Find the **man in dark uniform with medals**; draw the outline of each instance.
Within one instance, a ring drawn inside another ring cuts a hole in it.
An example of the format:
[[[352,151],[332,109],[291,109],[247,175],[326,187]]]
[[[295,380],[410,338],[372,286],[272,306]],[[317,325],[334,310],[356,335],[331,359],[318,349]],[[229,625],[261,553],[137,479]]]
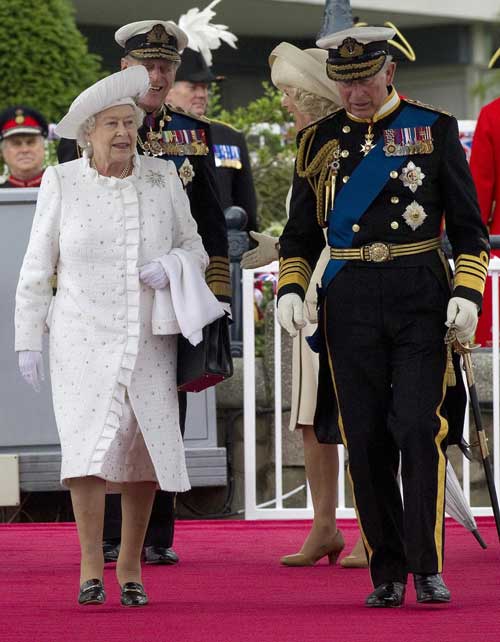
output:
[[[223,210],[235,205],[243,208],[247,215],[246,231],[257,231],[257,205],[250,160],[245,137],[242,132],[223,122],[211,119],[210,122],[217,178]],[[197,116],[204,116],[208,107],[209,95],[209,84],[220,79],[211,70],[201,53],[188,48],[182,53],[181,66],[177,72],[175,82],[167,97],[167,102]]]
[[[226,223],[220,202],[215,172],[209,121],[166,106],[165,97],[172,85],[180,62],[180,51],[187,46],[187,35],[171,21],[146,20],[122,26],[115,34],[116,42],[126,51],[121,63],[121,68],[141,64],[148,70],[151,85],[147,94],[141,98],[140,106],[147,112],[144,122],[138,133],[138,152],[174,161],[189,199],[192,213],[210,260],[205,276],[209,287],[230,313],[231,294]],[[174,529],[174,494],[159,490],[156,496],[145,541],[145,559],[148,564],[176,564],[179,557],[172,548]],[[105,561],[116,561],[119,549],[121,522],[120,495],[107,495],[104,534]],[[58,152],[59,161],[73,160],[76,156],[74,141],[61,141]],[[184,432],[186,409],[186,393],[179,392],[180,431]]]
[[[313,268],[324,245],[323,227],[327,227],[331,258],[323,275],[319,309],[320,330],[313,343],[328,366],[328,382],[317,404],[336,403],[339,428],[349,456],[349,472],[353,485],[354,499],[375,590],[366,598],[367,607],[396,607],[404,604],[407,575],[413,573],[418,602],[448,602],[451,596],[441,576],[443,564],[446,449],[458,417],[463,417],[463,395],[445,341],[446,326],[453,326],[461,343],[471,339],[476,327],[489,260],[488,236],[479,212],[474,186],[459,140],[457,122],[453,116],[413,101],[401,99],[392,84],[395,66],[388,54],[388,41],[395,36],[392,29],[357,26],[320,39],[317,45],[328,50],[327,73],[339,90],[343,108],[300,132],[289,219],[280,241],[280,261],[278,317],[281,325],[293,336],[303,324],[303,301]],[[439,241],[444,218],[456,268],[451,288]],[[397,480],[400,457],[404,508]],[[317,430],[320,441],[333,440],[333,435]]]
[[[45,156],[45,140],[48,134],[48,125],[43,116],[35,110],[20,104],[7,109],[0,113],[0,146],[3,159],[8,169],[9,174],[5,182],[0,183],[0,187],[7,188],[39,187],[42,179]]]

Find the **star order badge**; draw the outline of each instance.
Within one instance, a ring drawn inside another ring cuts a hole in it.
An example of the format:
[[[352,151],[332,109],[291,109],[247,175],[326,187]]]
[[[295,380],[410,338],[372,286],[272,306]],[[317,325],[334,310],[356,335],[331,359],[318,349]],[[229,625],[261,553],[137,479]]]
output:
[[[403,214],[403,217],[408,226],[414,231],[423,224],[427,216],[423,207],[415,201],[407,206]]]
[[[179,168],[178,173],[180,178],[185,188],[192,181],[195,175],[194,169],[191,163],[187,157]]]
[[[421,168],[417,166],[411,160],[406,167],[402,168],[402,172],[398,178],[403,182],[404,186],[410,189],[414,194],[418,187],[422,185],[423,179],[425,178],[425,174],[421,170]]]

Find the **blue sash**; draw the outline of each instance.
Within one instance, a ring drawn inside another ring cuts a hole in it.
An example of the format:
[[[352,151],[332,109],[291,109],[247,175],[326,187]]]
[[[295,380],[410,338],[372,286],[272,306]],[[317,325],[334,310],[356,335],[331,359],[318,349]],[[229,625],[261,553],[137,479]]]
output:
[[[387,183],[390,172],[400,168],[409,156],[386,156],[383,150],[383,137],[381,136],[374,147],[358,165],[343,188],[335,199],[334,206],[329,215],[328,242],[331,247],[340,248],[351,248],[354,235],[352,226],[357,223]],[[440,114],[407,104],[390,125],[391,129],[411,128],[421,126],[431,126],[437,119]],[[347,261],[336,259],[330,259],[322,278],[322,286],[323,292],[333,279],[344,266]]]

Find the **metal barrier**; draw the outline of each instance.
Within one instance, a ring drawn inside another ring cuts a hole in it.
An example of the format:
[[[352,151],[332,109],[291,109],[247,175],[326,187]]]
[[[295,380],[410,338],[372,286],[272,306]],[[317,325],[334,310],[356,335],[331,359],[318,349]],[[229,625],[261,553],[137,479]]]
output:
[[[254,309],[254,280],[256,274],[265,272],[277,274],[279,263],[275,262],[257,270],[243,270],[243,294],[242,298],[243,316],[244,389],[245,497],[245,519],[310,519],[314,516],[309,489],[306,504],[303,508],[286,508],[283,502],[291,495],[303,489],[303,485],[284,495],[283,488],[282,434],[281,343],[281,330],[276,317],[276,305],[274,311],[274,378],[275,382],[274,401],[275,492],[274,500],[258,504],[257,499],[256,432],[255,342]],[[493,310],[492,308],[493,331],[492,368],[493,376],[493,457],[495,486],[500,489],[500,400],[499,343],[500,337],[499,288],[500,258],[493,257],[490,262],[488,274],[492,281]],[[355,510],[346,503],[345,464],[346,453],[343,446],[339,446],[339,469],[337,518],[355,518]],[[465,496],[470,504],[470,461],[463,456],[462,481]],[[489,516],[493,514],[490,506],[471,507],[474,516]],[[469,435],[469,414],[467,411],[464,429],[464,437],[468,442],[475,441],[475,434]]]

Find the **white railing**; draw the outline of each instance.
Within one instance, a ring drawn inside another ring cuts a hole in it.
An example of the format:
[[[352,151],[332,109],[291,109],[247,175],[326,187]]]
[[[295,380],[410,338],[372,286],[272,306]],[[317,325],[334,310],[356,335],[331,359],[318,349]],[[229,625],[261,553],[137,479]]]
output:
[[[275,488],[274,499],[258,504],[257,494],[256,425],[255,344],[254,305],[254,276],[259,273],[278,273],[278,263],[276,262],[256,270],[243,270],[242,282],[243,290],[243,341],[244,407],[245,481],[245,519],[312,519],[313,511],[310,493],[307,487],[306,504],[303,508],[286,508],[283,501],[295,493],[303,490],[303,485],[284,494],[283,490],[282,423],[281,352],[281,329],[277,321],[275,307],[274,332],[274,443],[275,465]],[[500,488],[500,399],[499,344],[500,339],[499,288],[500,258],[491,258],[488,273],[492,281],[492,321],[493,425],[493,446],[494,476],[497,493]],[[339,454],[338,507],[336,515],[340,518],[350,518],[355,517],[354,509],[346,505],[345,454],[344,447],[339,445]],[[463,456],[462,477],[464,495],[470,504],[470,461]],[[464,429],[464,437],[468,442],[476,441],[475,429],[469,427],[469,414],[467,411]],[[493,514],[490,505],[471,508],[474,516],[488,516]]]

